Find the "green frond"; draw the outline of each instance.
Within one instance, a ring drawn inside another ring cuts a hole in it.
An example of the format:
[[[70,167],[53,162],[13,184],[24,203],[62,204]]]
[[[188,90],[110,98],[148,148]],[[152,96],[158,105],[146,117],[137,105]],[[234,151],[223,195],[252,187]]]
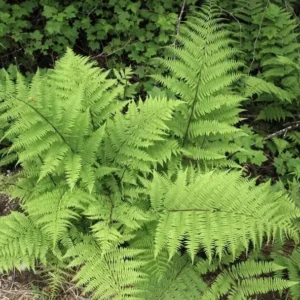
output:
[[[43,193],[39,196],[27,200],[25,206],[26,210],[41,228],[41,229],[52,241],[54,248],[68,229],[72,226],[72,222],[76,221],[80,217],[79,212],[83,210],[84,206],[91,201],[93,201],[92,197],[80,190],[66,191],[66,190],[57,188],[49,192]]]
[[[275,263],[279,264],[283,266],[287,269],[288,277],[289,280],[295,282],[296,284],[290,287],[289,291],[292,299],[295,300],[300,298],[300,275],[299,271],[300,261],[300,254],[299,249],[295,249],[291,254],[292,255],[286,256],[283,252],[282,254],[280,250],[279,253],[274,251],[271,255],[275,262]],[[285,274],[281,272],[277,272],[276,277],[280,278],[284,278]]]
[[[55,69],[43,75],[37,72],[28,86],[20,74],[15,85],[15,93],[6,94],[5,101],[0,103],[0,110],[2,114],[0,118],[4,122],[8,120],[12,121],[4,137],[13,142],[9,152],[18,151],[19,162],[23,165],[35,159],[40,160],[41,168],[36,180],[41,180],[47,176],[54,176],[64,172],[70,188],[74,188],[76,184],[82,180],[89,191],[93,190],[95,182],[95,156],[101,143],[105,130],[102,123],[127,103],[118,104],[117,98],[121,93],[119,87],[115,87],[117,80],[107,79],[108,73],[93,67],[93,64],[89,63],[88,59],[76,55],[69,49],[63,58],[57,62]]]
[[[151,276],[149,281],[145,283],[145,289],[146,291],[143,299],[148,300],[156,299],[165,300],[198,299],[202,299],[201,294],[207,289],[207,285],[201,277],[199,272],[196,266],[191,264],[191,263],[187,257],[182,257],[177,254],[177,255],[173,257],[171,261],[169,262],[161,279],[158,279],[157,276]]]
[[[221,24],[220,11],[217,6],[209,4],[203,6],[201,11],[188,19],[185,25],[181,26],[180,34],[177,39],[179,45],[174,47],[168,47],[166,57],[157,60],[166,70],[166,75],[154,75],[153,77],[176,95],[185,103],[176,110],[174,121],[170,123],[170,128],[179,138],[179,142],[184,149],[185,155],[196,160],[208,159],[213,160],[222,159],[226,153],[205,155],[201,143],[196,142],[204,138],[208,143],[212,142],[211,137],[218,133],[218,138],[226,144],[240,130],[232,126],[239,121],[238,115],[240,102],[244,100],[243,96],[234,93],[233,86],[242,77],[238,70],[243,64],[234,58],[238,51],[232,48],[233,40],[229,37],[230,33]],[[192,153],[189,148],[196,148],[198,153]],[[224,137],[225,133],[231,133],[231,138]]]
[[[34,218],[29,217],[17,212],[14,212],[7,216],[0,218],[0,231],[1,235],[0,246],[0,272],[8,271],[15,267],[20,269],[22,265],[33,269],[35,268],[36,260],[41,260],[44,264],[46,261],[46,255],[49,249],[49,241],[47,237],[41,230],[34,221]]]
[[[89,202],[84,212],[84,214],[87,218],[94,221],[91,229],[103,252],[112,248],[112,246],[121,244],[131,239],[134,235],[143,225],[151,220],[151,212],[147,212],[143,208],[128,202],[121,201],[121,195],[118,193],[100,197],[93,202]]]
[[[270,94],[282,101],[289,102],[291,102],[291,94],[287,91],[280,88],[274,85],[273,83],[269,82],[257,77],[247,76],[245,79],[246,88],[245,89],[245,97],[250,97],[256,94],[257,95],[261,95],[265,93]]]
[[[150,148],[158,142],[163,142],[167,136],[169,129],[165,123],[171,119],[174,108],[178,106],[180,102],[169,101],[165,99],[148,98],[145,102],[140,102],[137,106],[134,102],[128,105],[128,111],[125,116],[121,113],[117,113],[113,119],[107,122],[107,136],[104,141],[103,155],[107,164],[118,167],[125,167],[128,169],[147,171],[149,172],[151,166],[155,161],[148,152],[148,148]],[[156,160],[163,159],[170,154],[168,151],[165,155],[163,151],[161,159],[156,156]],[[176,144],[172,144],[174,153],[177,149]]]
[[[284,109],[284,107],[274,104],[271,104],[261,109],[257,118],[257,120],[276,121],[281,121],[281,120],[285,121],[285,119],[289,117],[293,117],[293,116],[288,110]]]
[[[151,203],[160,214],[155,239],[155,256],[159,255],[161,249],[168,249],[171,258],[184,242],[192,259],[202,247],[210,261],[215,256],[222,257],[225,251],[229,251],[234,257],[238,248],[242,246],[247,250],[250,240],[255,247],[261,245],[264,237],[271,239],[279,234],[289,236],[297,240],[297,230],[293,223],[295,218],[299,215],[299,211],[285,195],[281,194],[271,193],[268,186],[262,185],[253,189],[253,183],[241,178],[239,172],[221,173],[213,172],[202,175],[198,174],[188,181],[187,171],[178,171],[176,182],[166,178],[161,179],[161,175],[154,173],[154,180],[149,185],[149,194],[151,198]]]
[[[80,155],[69,152],[69,154],[66,159],[65,164],[65,166],[67,181],[71,189],[73,189],[76,183],[80,176],[80,172],[82,168],[82,159]]]
[[[119,248],[119,249],[107,251],[102,257],[101,252],[101,248],[95,243],[86,244],[82,243],[69,250],[66,257],[71,257],[72,261],[68,267],[80,267],[80,268],[74,278],[78,285],[85,287],[85,292],[92,293],[94,299],[133,299],[143,299],[141,296],[141,291],[135,287],[146,279],[146,274],[140,271],[144,263],[136,259],[142,251],[140,250],[128,249]]]
[[[295,286],[296,282],[270,277],[260,277],[263,275],[272,273],[285,268],[277,265],[272,262],[257,262],[252,260],[248,260],[232,267],[219,274],[210,287],[203,295],[201,299],[208,300],[214,299],[216,300],[221,298],[222,296],[229,295],[228,299],[241,299],[246,300],[251,296],[265,294],[271,291],[282,291],[293,286]]]
[[[54,261],[51,261],[52,265],[47,267],[45,270],[44,274],[43,274],[46,279],[47,285],[47,287],[49,291],[49,295],[50,299],[55,299],[61,290],[62,286],[66,282],[68,277],[71,277],[67,275],[69,275],[65,270],[67,266],[61,261],[56,258]]]

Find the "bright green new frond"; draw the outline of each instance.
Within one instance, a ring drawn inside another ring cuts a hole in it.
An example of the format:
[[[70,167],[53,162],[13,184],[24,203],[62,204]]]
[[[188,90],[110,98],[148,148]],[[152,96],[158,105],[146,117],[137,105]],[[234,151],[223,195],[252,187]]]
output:
[[[49,249],[49,241],[34,221],[34,219],[17,212],[13,212],[8,216],[0,218],[0,232],[1,236],[0,243],[0,272],[11,270],[13,267],[20,268],[23,266],[34,269],[35,267],[36,260],[41,260],[44,264],[46,261],[46,254]]]
[[[146,151],[158,142],[163,142],[167,137],[169,129],[165,123],[171,119],[174,108],[178,106],[180,102],[169,101],[163,98],[161,99],[148,98],[145,102],[140,102],[138,106],[134,103],[129,104],[128,111],[125,116],[121,113],[117,113],[113,119],[108,121],[107,126],[107,137],[104,141],[104,156],[108,164],[118,167],[124,167],[135,170],[150,171],[150,167],[156,160]],[[162,157],[157,157],[157,151],[155,159],[164,159],[171,154],[166,147],[166,154],[162,152]],[[177,151],[177,144],[168,144],[174,147],[174,152]]]
[[[176,137],[179,137],[179,142],[185,151],[185,155],[196,160],[217,160],[224,159],[226,153],[212,153],[208,156],[205,152],[204,144],[214,143],[214,135],[218,132],[218,139],[227,144],[240,130],[232,126],[239,121],[238,112],[238,107],[243,98],[234,92],[233,86],[242,76],[237,70],[243,65],[234,58],[237,51],[231,47],[233,42],[229,36],[229,32],[225,30],[221,24],[219,8],[212,5],[204,5],[202,11],[189,18],[185,25],[181,27],[180,34],[177,39],[179,45],[168,49],[168,57],[157,59],[167,71],[167,75],[157,75],[153,77],[180,98],[186,104],[179,107],[172,122],[170,123],[170,127]],[[197,153],[188,149],[197,149]],[[230,133],[228,136],[224,135]]]
[[[141,250],[125,249],[122,248],[106,252],[102,257],[101,252],[101,248],[95,243],[86,244],[82,243],[69,250],[66,257],[72,257],[72,262],[70,263],[70,267],[78,266],[81,267],[73,279],[77,281],[78,285],[85,286],[85,291],[93,293],[93,299],[132,299],[142,299],[141,294],[142,291],[135,287],[145,280],[146,276],[141,270],[144,263],[138,260],[138,255],[142,252]]]
[[[250,240],[255,245],[260,246],[264,237],[270,239],[279,234],[285,234],[297,240],[298,236],[296,228],[293,223],[300,212],[289,200],[284,194],[270,193],[269,187],[262,185],[253,189],[253,183],[241,178],[238,172],[223,173],[211,172],[203,175],[199,174],[188,180],[187,171],[179,171],[175,181],[163,177],[155,173],[153,182],[149,185],[149,192],[153,208],[160,212],[159,222],[157,228],[155,240],[155,256],[159,254],[162,249],[168,249],[171,258],[184,242],[192,259],[202,247],[210,260],[214,255],[221,257],[225,251],[229,251],[234,257],[238,248],[242,246],[247,250]]]
[[[45,235],[51,238],[54,247],[62,237],[75,220],[79,219],[79,212],[83,210],[85,204],[93,201],[92,197],[80,190],[68,191],[61,189],[52,189],[51,192],[41,194],[39,197],[35,197],[26,201],[26,210],[41,228]]]
[[[116,81],[107,79],[108,73],[93,67],[92,63],[88,63],[88,59],[76,55],[69,49],[66,54],[57,64],[55,69],[41,76],[38,71],[28,86],[19,74],[15,87],[16,93],[10,93],[0,105],[1,119],[13,121],[5,136],[13,142],[10,151],[17,151],[20,164],[37,161],[41,164],[40,173],[36,179],[41,180],[47,176],[54,176],[64,172],[69,185],[72,189],[81,179],[89,191],[93,191],[95,180],[95,156],[102,141],[105,129],[103,122],[122,107],[125,103],[120,106],[116,100],[121,91],[115,87]]]

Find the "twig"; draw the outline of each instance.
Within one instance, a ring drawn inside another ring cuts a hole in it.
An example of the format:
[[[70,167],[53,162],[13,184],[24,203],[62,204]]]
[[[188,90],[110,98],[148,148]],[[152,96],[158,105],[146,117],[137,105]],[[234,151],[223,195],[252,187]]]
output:
[[[270,2],[270,0],[268,0],[263,13],[259,26],[259,30],[256,38],[254,42],[253,52],[253,56],[250,66],[249,65],[248,75],[250,75],[251,70],[252,66],[255,61],[255,57],[256,53],[257,45],[258,40],[261,34],[263,21],[264,21],[268,6],[269,6]]]
[[[239,20],[229,11],[223,8],[222,7],[215,4],[215,6],[219,8],[222,14],[222,12],[224,12],[229,15],[238,23],[240,35],[239,34],[240,46],[242,46],[242,26]]]
[[[273,138],[274,137],[284,134],[284,135],[289,131],[297,128],[300,127],[300,121],[296,122],[295,123],[295,124],[289,126],[276,132],[265,137],[264,140],[268,140]]]
[[[94,59],[98,58],[103,56],[106,57],[110,56],[122,50],[128,46],[130,44],[131,40],[130,38],[125,44],[125,45],[120,48],[117,49],[110,53],[106,54],[105,53],[104,51],[101,53],[97,55],[92,57]],[[139,41],[134,41],[136,42],[131,43],[131,45],[138,42]]]
[[[176,24],[176,34],[175,39],[173,44],[174,46],[176,45],[176,41],[178,36],[180,32],[180,26],[182,19],[186,4],[186,0],[184,0],[182,4],[181,10],[178,18]]]

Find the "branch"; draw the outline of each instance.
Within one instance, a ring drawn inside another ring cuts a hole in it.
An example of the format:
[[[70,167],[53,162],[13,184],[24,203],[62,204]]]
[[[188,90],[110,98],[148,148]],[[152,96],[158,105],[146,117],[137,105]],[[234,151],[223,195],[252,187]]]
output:
[[[131,37],[123,46],[115,50],[110,53],[106,54],[105,53],[104,51],[101,53],[92,57],[92,59],[95,59],[103,56],[107,57],[112,55],[126,48],[129,44],[131,45],[138,42],[139,41],[136,41],[130,44],[131,40],[132,41]]]
[[[176,24],[176,34],[175,39],[173,44],[174,46],[176,45],[176,41],[178,36],[180,32],[180,26],[182,19],[186,4],[186,0],[184,0],[182,4],[181,10],[178,18]]]
[[[270,0],[268,0],[266,6],[265,6],[263,14],[259,25],[259,28],[257,36],[254,42],[253,53],[253,57],[250,66],[249,65],[248,75],[250,75],[251,69],[255,61],[256,52],[257,48],[257,44],[258,40],[260,37],[262,29],[263,21],[264,21],[268,6],[269,6],[270,2]]]
[[[274,137],[284,134],[284,137],[288,131],[295,129],[299,127],[300,127],[300,121],[296,122],[294,122],[294,124],[287,127],[276,132],[265,137],[264,140],[268,140],[273,138]]]

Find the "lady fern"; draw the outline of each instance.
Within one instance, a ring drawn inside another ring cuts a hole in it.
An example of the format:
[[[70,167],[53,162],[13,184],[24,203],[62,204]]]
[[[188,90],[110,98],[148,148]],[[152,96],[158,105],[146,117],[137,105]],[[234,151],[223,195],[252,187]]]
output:
[[[242,133],[234,126],[239,120],[238,114],[241,110],[239,106],[244,97],[234,92],[233,85],[241,78],[241,74],[238,70],[243,64],[235,60],[235,55],[239,52],[232,46],[235,42],[229,37],[229,33],[221,23],[219,9],[212,5],[208,5],[200,12],[189,18],[185,25],[181,27],[181,33],[177,40],[180,45],[168,47],[168,57],[157,59],[168,71],[165,75],[154,75],[155,79],[178,96],[180,100],[184,102],[176,111],[174,121],[170,124],[174,137],[178,137],[184,155],[193,159],[210,162],[214,161],[218,164],[231,164],[225,159],[225,154],[237,151],[238,147],[231,143],[233,136],[237,136]]]
[[[269,239],[274,238],[277,234],[289,236],[297,240],[299,235],[291,220],[300,213],[286,196],[280,193],[276,194],[270,193],[268,186],[253,187],[254,183],[241,180],[239,173],[208,173],[201,175],[196,173],[191,176],[187,170],[178,172],[177,178],[173,181],[156,173],[150,185],[150,199],[153,209],[159,214],[155,240],[155,256],[159,255],[160,251],[165,248],[169,250],[170,258],[174,255],[183,241],[189,253],[193,259],[199,250],[203,248],[210,261],[215,255],[221,257],[226,250],[234,256],[238,249],[242,246],[247,250],[250,241],[256,246],[260,247],[265,236]]]
[[[238,52],[232,46],[233,40],[228,37],[231,33],[221,26],[218,10],[215,6],[208,5],[184,26],[178,39],[179,45],[169,49],[171,57],[159,60],[167,69],[166,75],[155,75],[156,79],[176,94],[177,99],[150,97],[135,102],[122,100],[123,88],[105,71],[94,67],[88,59],[75,55],[70,49],[54,68],[43,75],[38,71],[29,84],[19,74],[15,84],[9,81],[10,89],[2,88],[0,109],[2,113],[0,120],[9,124],[5,136],[12,144],[10,151],[15,152],[23,169],[12,193],[20,199],[22,211],[0,219],[0,230],[2,238],[0,242],[0,270],[5,271],[24,264],[33,269],[38,263],[48,267],[53,297],[60,283],[70,270],[76,270],[74,280],[96,299],[218,299],[223,296],[233,299],[246,299],[255,294],[294,287],[293,277],[290,281],[279,278],[263,278],[264,274],[280,271],[283,267],[272,262],[248,261],[237,260],[261,246],[265,240],[291,238],[298,242],[298,231],[295,221],[300,215],[299,210],[284,193],[271,192],[268,184],[256,186],[255,182],[242,178],[241,173],[234,171],[213,171],[202,173],[186,163],[199,160],[207,165],[237,165],[226,159],[225,154],[240,149],[230,141],[241,136],[241,130],[233,126],[239,121],[240,103],[244,97],[238,91],[236,83],[242,78],[239,69],[242,65],[234,59]],[[211,272],[215,275],[209,283],[204,276]],[[183,155],[184,162],[178,162]]]

